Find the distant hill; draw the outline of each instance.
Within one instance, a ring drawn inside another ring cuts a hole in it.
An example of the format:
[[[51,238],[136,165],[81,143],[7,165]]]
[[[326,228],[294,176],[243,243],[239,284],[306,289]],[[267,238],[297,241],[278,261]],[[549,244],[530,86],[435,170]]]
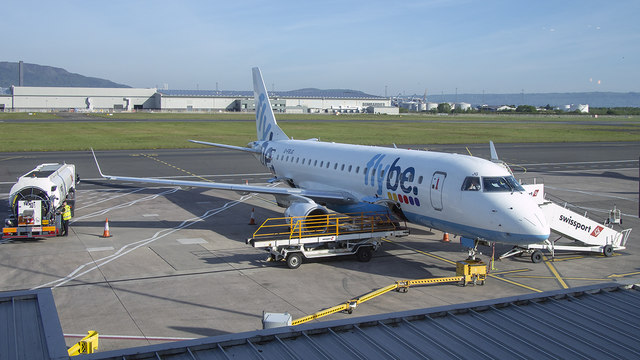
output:
[[[273,93],[280,96],[303,97],[323,97],[354,98],[377,98],[378,96],[367,94],[361,91],[356,90],[344,89],[327,89],[307,88],[295,90],[287,91],[280,91]]]
[[[84,76],[69,72],[61,68],[25,63],[23,65],[23,76],[24,86],[61,87],[90,87],[113,88],[129,88],[129,86],[98,78]],[[12,85],[19,86],[19,81],[18,62],[0,62],[0,88],[7,88]]]

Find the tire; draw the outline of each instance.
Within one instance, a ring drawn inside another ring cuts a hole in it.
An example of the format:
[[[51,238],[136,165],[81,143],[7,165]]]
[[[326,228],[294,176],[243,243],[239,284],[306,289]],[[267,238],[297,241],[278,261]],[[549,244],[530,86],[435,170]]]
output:
[[[356,254],[358,261],[363,262],[368,262],[372,259],[373,253],[371,246],[363,246],[359,247],[356,253]]]
[[[302,263],[302,255],[299,253],[290,253],[287,257],[287,266],[291,269],[297,269]]]
[[[543,255],[541,251],[539,250],[537,250],[533,252],[531,256],[531,261],[534,263],[540,263],[543,259]]]
[[[603,247],[603,254],[605,257],[609,257],[613,255],[613,248],[612,246],[608,244]]]

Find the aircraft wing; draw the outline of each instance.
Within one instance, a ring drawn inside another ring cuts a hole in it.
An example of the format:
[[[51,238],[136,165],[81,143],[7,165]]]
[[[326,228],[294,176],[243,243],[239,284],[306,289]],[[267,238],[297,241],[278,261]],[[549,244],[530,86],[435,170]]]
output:
[[[199,144],[217,147],[229,149],[242,151],[260,154],[261,152],[260,150],[246,147],[242,147],[224,144],[214,143],[195,140],[188,140],[191,142]]]
[[[241,193],[254,193],[269,194],[277,196],[286,196],[303,197],[311,199],[317,202],[350,203],[354,203],[358,200],[346,192],[303,189],[299,188],[280,188],[276,187],[228,184],[222,183],[203,181],[193,181],[166,179],[135,177],[108,175],[102,173],[100,166],[92,148],[92,152],[101,177],[109,180],[159,184],[163,185],[193,187],[209,188],[214,189],[233,191]]]

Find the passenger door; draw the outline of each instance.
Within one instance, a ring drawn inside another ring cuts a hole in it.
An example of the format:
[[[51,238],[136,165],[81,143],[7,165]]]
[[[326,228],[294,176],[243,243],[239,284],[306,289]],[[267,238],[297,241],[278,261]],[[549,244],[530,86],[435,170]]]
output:
[[[438,171],[433,174],[431,185],[430,195],[432,207],[436,210],[440,211],[443,209],[442,192],[446,175],[446,173]]]

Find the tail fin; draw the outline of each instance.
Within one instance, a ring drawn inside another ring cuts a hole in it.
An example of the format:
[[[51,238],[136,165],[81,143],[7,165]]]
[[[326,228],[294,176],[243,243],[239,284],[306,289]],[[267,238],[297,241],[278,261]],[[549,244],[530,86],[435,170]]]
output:
[[[253,67],[253,77],[254,91],[256,110],[256,119],[257,137],[260,141],[283,140],[289,139],[283,131],[277,124],[268,96],[260,70],[258,67]]]

